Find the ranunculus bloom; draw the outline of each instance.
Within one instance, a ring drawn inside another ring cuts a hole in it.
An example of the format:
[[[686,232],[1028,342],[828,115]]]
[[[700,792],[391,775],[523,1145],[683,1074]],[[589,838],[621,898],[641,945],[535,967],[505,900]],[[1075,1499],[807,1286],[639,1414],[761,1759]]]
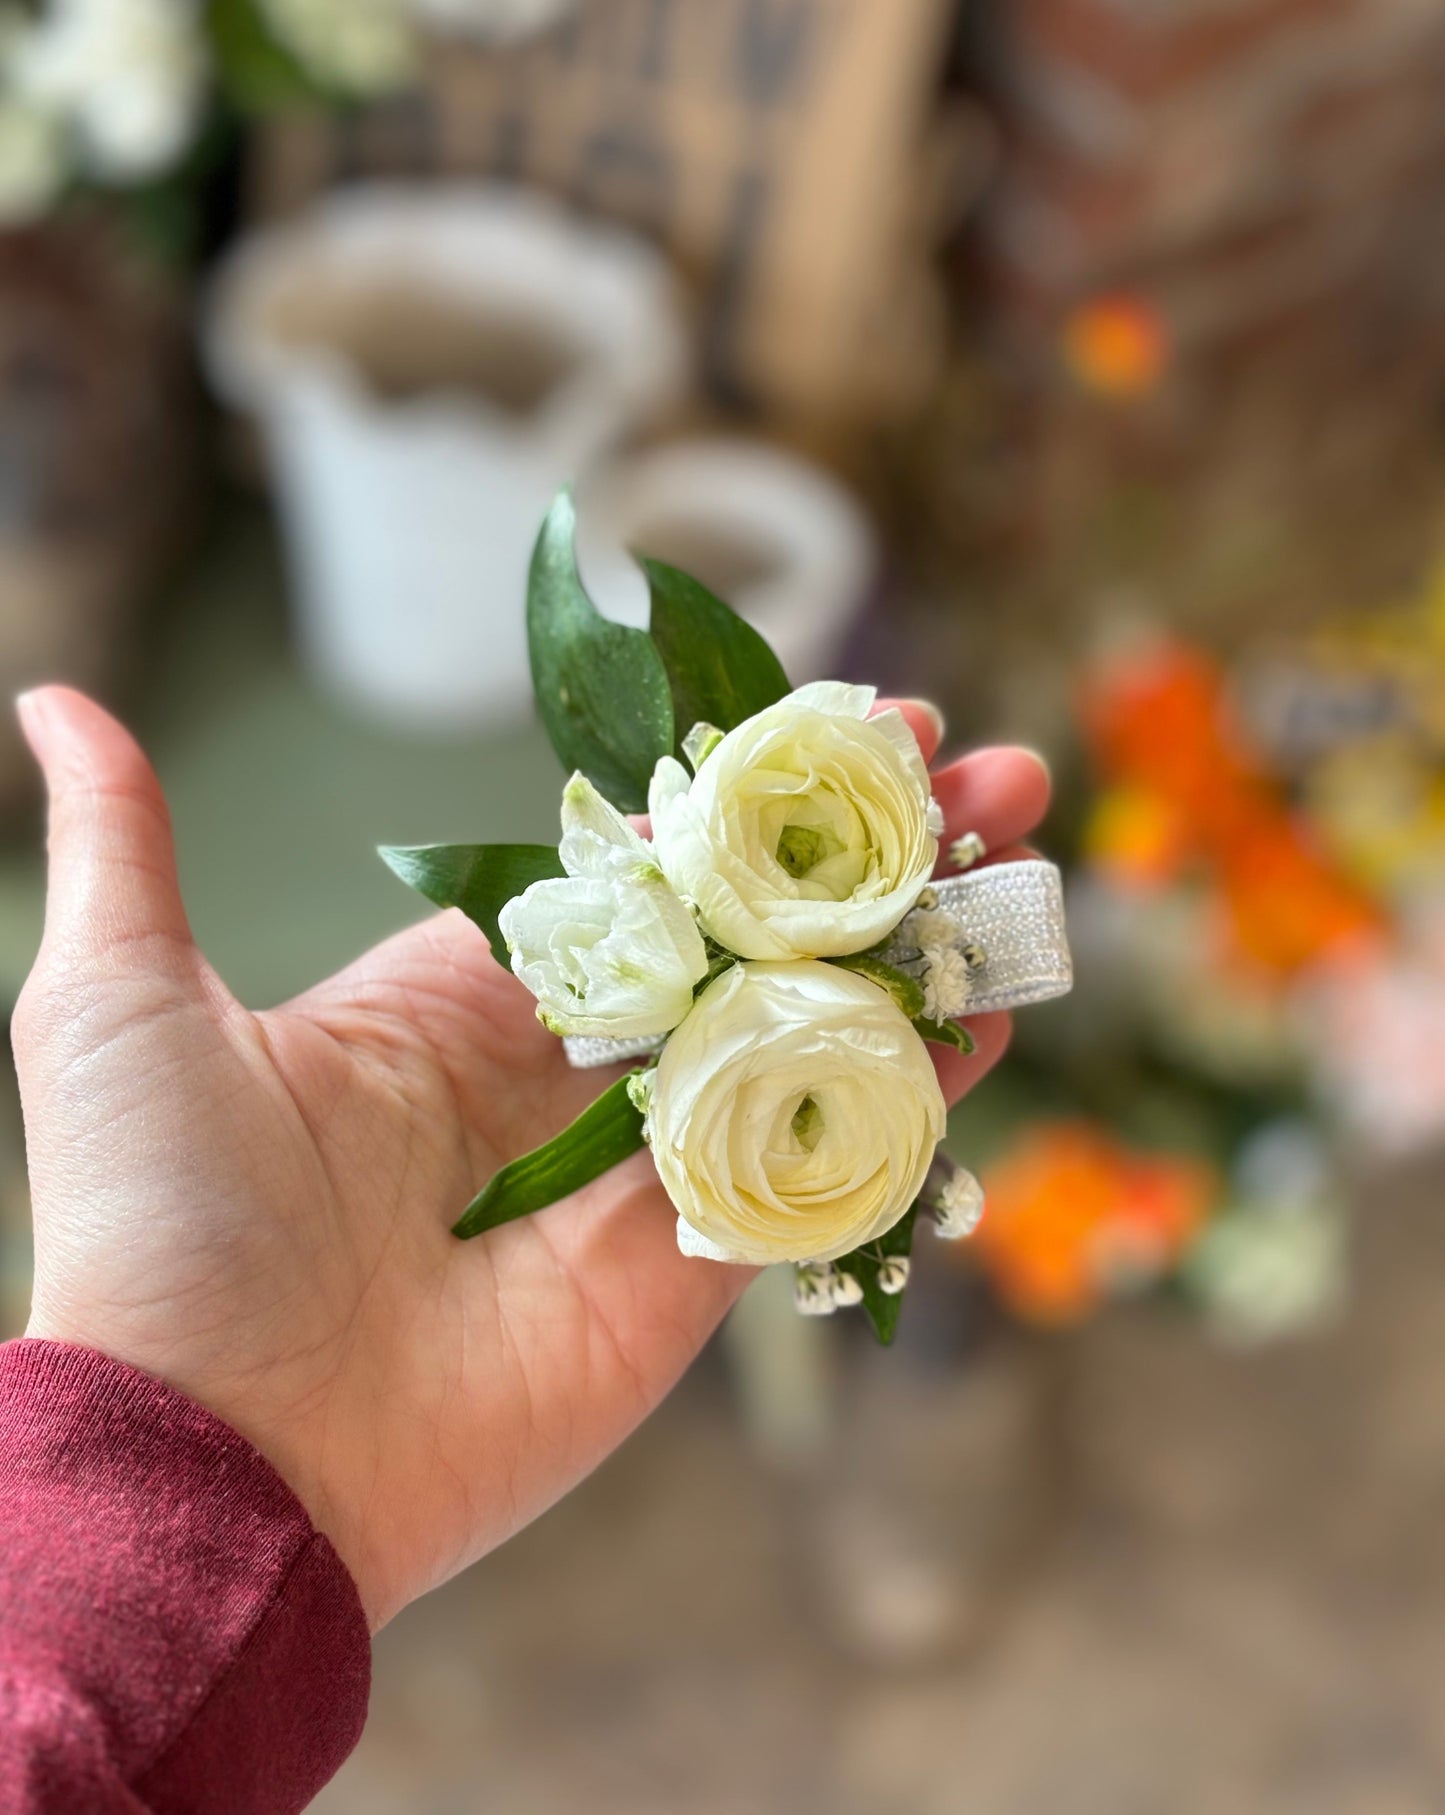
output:
[[[503,908],[498,920],[509,947],[513,971],[538,1000],[540,1017],[556,1033],[626,1038],[666,1034],[690,1011],[695,986],[707,973],[709,959],[691,912],[666,882],[649,847],[585,777],[577,773],[563,790],[561,857],[567,876],[535,883]]]
[[[795,961],[736,965],[712,983],[662,1051],[648,1112],[648,1135],[659,1174],[686,1227],[679,1230],[685,1251],[758,1264],[836,1258],[890,1229],[917,1196],[945,1127],[945,1105],[927,1047],[886,992],[857,974],[821,962]]]
[[[703,926],[720,944],[746,958],[767,960],[851,955],[887,936],[910,909],[935,865],[941,820],[917,742],[900,713],[892,709],[869,719],[875,689],[817,682],[795,692],[736,727],[705,757],[691,782],[680,763],[668,757],[658,763],[650,793],[653,838],[659,861],[676,890],[696,904]]]

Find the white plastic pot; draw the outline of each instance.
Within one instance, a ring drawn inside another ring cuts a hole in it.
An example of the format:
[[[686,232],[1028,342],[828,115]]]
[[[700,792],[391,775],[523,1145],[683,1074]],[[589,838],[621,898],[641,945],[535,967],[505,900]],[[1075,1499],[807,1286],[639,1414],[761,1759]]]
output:
[[[732,438],[669,444],[602,469],[582,490],[579,502],[579,551],[584,580],[600,609],[623,622],[647,623],[646,586],[629,551],[669,561],[705,583],[764,634],[795,683],[830,676],[848,631],[876,583],[880,556],[870,523],[856,500],[828,474],[770,446]]]
[[[677,292],[663,258],[629,234],[582,224],[548,201],[501,185],[449,189],[370,186],[340,192],[296,223],[248,238],[219,273],[207,311],[207,364],[223,397],[258,420],[269,455],[292,566],[303,652],[320,682],[350,702],[411,727],[450,729],[523,712],[531,699],[522,604],[531,545],[552,496],[686,386],[690,356]]]

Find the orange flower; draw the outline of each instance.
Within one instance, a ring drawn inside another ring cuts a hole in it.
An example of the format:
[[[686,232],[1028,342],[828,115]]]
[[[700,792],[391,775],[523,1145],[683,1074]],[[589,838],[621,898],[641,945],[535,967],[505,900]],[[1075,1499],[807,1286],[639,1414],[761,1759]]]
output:
[[[1070,372],[1084,388],[1111,398],[1131,398],[1145,395],[1156,387],[1166,368],[1170,350],[1167,329],[1159,312],[1146,300],[1133,294],[1114,294],[1093,299],[1072,311],[1063,328],[1063,355]]]
[[[1192,860],[1218,885],[1239,952],[1286,976],[1383,927],[1383,914],[1371,898],[1311,843],[1286,801],[1283,790],[1232,721],[1223,671],[1212,657],[1186,644],[1165,640],[1110,666],[1086,685],[1080,712],[1096,764],[1110,787],[1103,800],[1131,803],[1123,823],[1118,805],[1091,829],[1094,853],[1134,881],[1171,881]]]
[[[1190,829],[1187,821],[1159,791],[1124,785],[1107,791],[1093,805],[1084,831],[1084,846],[1087,857],[1123,884],[1142,888],[1157,887],[1178,878],[1190,851]]]
[[[1341,871],[1312,846],[1297,823],[1286,812],[1264,814],[1251,825],[1241,827],[1220,856],[1220,880],[1236,944],[1240,950],[1278,974],[1290,975],[1382,934],[1385,920],[1381,910]]]
[[[1104,1129],[1084,1120],[1033,1124],[986,1176],[988,1211],[971,1248],[1007,1306],[1029,1322],[1071,1324],[1092,1312],[1112,1290],[1162,1276],[1179,1258],[1211,1208],[1217,1191],[1211,1169],[1193,1158],[1133,1152]]]
[[[1247,748],[1228,711],[1224,673],[1211,655],[1185,644],[1163,639],[1096,672],[1085,685],[1080,714],[1094,760],[1106,783],[1141,787],[1157,794],[1188,822],[1197,841],[1213,841],[1226,831],[1245,803],[1256,799],[1263,782],[1262,767]]]

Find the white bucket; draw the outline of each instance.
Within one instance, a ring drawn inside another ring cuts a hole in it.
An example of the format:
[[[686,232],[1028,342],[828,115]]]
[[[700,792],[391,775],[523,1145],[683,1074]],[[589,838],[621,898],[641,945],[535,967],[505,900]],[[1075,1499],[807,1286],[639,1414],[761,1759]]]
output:
[[[880,559],[874,532],[862,508],[836,480],[817,468],[765,444],[733,438],[669,444],[603,468],[582,490],[579,501],[579,554],[584,578],[599,609],[623,622],[646,625],[647,588],[629,551],[667,561],[705,583],[761,632],[795,684],[831,675],[849,629],[877,583]]]
[[[663,258],[631,235],[579,223],[554,203],[502,185],[450,189],[370,186],[340,192],[298,221],[245,240],[218,275],[207,314],[207,365],[224,398],[258,417],[271,463],[292,567],[303,653],[320,682],[345,700],[409,727],[455,729],[524,712],[531,694],[523,616],[530,547],[554,493],[686,387],[690,356],[677,292]]]

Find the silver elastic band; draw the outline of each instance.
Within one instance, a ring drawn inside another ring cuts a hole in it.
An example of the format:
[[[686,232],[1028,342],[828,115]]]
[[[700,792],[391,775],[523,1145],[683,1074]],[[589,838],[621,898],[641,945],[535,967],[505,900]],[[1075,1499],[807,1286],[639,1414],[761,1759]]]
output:
[[[974,975],[968,1014],[997,1012],[1040,1003],[1066,994],[1072,986],[1073,973],[1065,923],[1062,880],[1056,865],[1043,860],[1031,859],[995,864],[932,882],[938,909],[958,923],[960,940],[979,945],[985,960]],[[591,1068],[652,1055],[663,1042],[653,1038],[621,1040],[572,1035],[563,1040],[568,1060],[576,1068]]]
[[[1067,994],[1072,986],[1073,972],[1065,922],[1062,878],[1056,866],[1044,860],[1029,859],[996,864],[933,882],[938,908],[958,924],[961,940],[981,946],[986,959],[974,976],[967,1012],[971,1014],[1003,1011],[1043,1002]]]

